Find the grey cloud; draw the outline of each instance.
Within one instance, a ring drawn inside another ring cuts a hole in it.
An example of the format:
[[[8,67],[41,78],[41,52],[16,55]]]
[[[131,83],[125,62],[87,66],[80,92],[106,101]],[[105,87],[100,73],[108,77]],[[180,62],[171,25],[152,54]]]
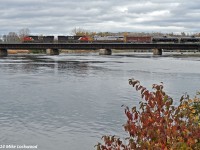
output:
[[[34,33],[49,34],[69,34],[73,28],[80,27],[92,31],[102,31],[119,32],[123,31],[138,32],[156,32],[160,31],[165,32],[199,32],[200,27],[199,24],[200,5],[197,0],[162,0],[164,1],[156,0],[124,0],[123,2],[120,0],[97,0],[93,1],[85,0],[45,0],[1,0],[0,11],[0,34],[4,34],[10,31],[17,31],[22,28],[27,27]]]

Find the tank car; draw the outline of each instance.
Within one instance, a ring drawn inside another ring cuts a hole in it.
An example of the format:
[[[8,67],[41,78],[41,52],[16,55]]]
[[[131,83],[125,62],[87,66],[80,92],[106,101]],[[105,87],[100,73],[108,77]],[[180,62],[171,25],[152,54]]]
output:
[[[175,37],[169,37],[163,36],[165,37],[153,37],[152,39],[152,43],[178,43],[179,42],[179,38]]]
[[[196,37],[192,36],[193,37],[183,37],[180,39],[180,43],[199,43],[200,41],[200,37]]]

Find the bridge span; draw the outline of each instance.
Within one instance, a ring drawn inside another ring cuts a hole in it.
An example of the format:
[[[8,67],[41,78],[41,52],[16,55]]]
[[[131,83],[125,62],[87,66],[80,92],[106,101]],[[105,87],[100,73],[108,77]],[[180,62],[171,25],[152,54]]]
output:
[[[11,44],[1,43],[0,46],[0,56],[7,56],[7,50],[10,49],[20,50],[24,49],[29,50],[38,50],[45,49],[47,50],[47,54],[53,55],[57,55],[59,54],[59,50],[63,49],[80,50],[95,50],[99,49],[100,50],[100,54],[109,55],[112,53],[111,49],[125,50],[129,49],[134,50],[152,50],[154,55],[162,55],[162,50],[200,50],[200,44],[196,43],[189,43],[185,44],[181,43],[21,43]]]

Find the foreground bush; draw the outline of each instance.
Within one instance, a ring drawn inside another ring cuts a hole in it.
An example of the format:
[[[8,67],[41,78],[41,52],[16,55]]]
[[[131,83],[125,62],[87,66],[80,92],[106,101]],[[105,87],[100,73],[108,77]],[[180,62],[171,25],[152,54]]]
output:
[[[125,131],[129,133],[129,137],[126,138],[126,141],[121,141],[119,137],[113,136],[103,136],[104,144],[98,143],[96,146],[98,150],[141,150],[148,149],[157,150],[164,149],[162,150],[175,149],[192,149],[196,150],[200,149],[200,99],[196,97],[193,99],[189,99],[189,96],[186,95],[181,97],[179,106],[173,106],[173,99],[166,94],[163,90],[163,84],[159,85],[153,84],[153,88],[154,92],[151,92],[144,87],[140,85],[140,82],[138,80],[130,79],[129,84],[136,88],[137,91],[141,93],[143,101],[139,102],[140,106],[139,111],[136,107],[130,108],[123,105],[125,108],[125,113],[127,117],[127,122],[123,125],[125,130]]]

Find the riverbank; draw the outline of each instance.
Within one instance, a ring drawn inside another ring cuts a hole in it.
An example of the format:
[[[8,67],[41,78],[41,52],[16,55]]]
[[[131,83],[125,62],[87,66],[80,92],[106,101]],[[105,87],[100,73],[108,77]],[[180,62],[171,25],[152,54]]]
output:
[[[8,54],[29,54],[30,52],[30,50],[8,50]]]
[[[98,50],[61,50],[61,53],[97,53],[100,51]]]
[[[23,54],[38,53],[43,53],[46,51],[42,50],[38,50],[40,51],[36,50],[8,50],[8,54]],[[62,50],[59,52],[64,53],[97,53],[100,51],[98,50]]]

